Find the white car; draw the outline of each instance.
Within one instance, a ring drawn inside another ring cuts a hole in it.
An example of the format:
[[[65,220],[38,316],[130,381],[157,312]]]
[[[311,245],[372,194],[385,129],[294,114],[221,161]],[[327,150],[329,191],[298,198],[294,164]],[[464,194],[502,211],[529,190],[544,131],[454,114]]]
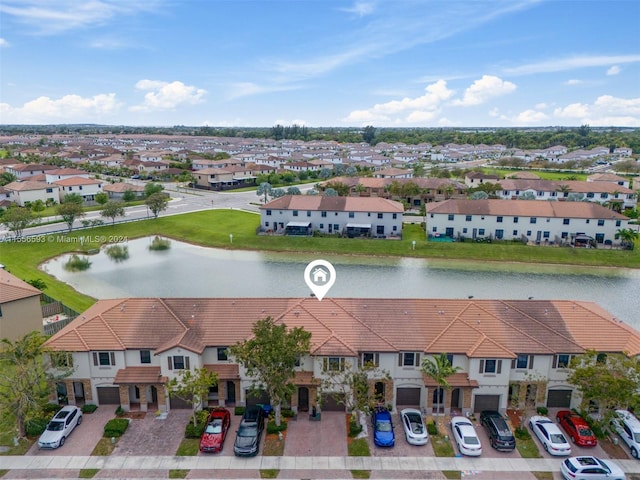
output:
[[[552,455],[557,456],[565,456],[571,454],[571,447],[568,441],[557,425],[550,419],[544,416],[532,416],[529,421],[529,426],[535,434],[547,452]]]
[[[462,416],[456,416],[451,419],[451,427],[455,441],[461,454],[469,456],[480,456],[482,452],[481,443],[474,426],[470,420]]]
[[[428,441],[429,436],[420,410],[411,408],[407,408],[400,411],[401,419],[405,434],[405,437],[408,443],[412,445],[425,445]]]
[[[616,410],[613,418],[610,423],[612,427],[626,444],[630,448],[631,454],[634,458],[640,458],[640,420],[627,410]]]
[[[608,460],[604,460],[591,456],[584,456],[580,457],[573,457],[565,459],[561,465],[561,473],[564,479],[569,480],[625,480],[626,476],[622,469],[616,464]]]
[[[39,448],[57,448],[63,446],[67,437],[70,435],[74,428],[82,422],[82,411],[77,406],[68,405],[59,410],[53,418],[47,425],[44,432],[41,435],[38,441]]]

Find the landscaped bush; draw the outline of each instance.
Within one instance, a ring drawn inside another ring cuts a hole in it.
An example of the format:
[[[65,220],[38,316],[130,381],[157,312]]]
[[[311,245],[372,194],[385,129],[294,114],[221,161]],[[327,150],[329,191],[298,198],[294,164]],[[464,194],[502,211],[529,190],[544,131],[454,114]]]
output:
[[[117,418],[109,420],[105,425],[103,437],[118,437],[122,436],[125,432],[129,425],[129,420],[125,418]]]
[[[244,415],[246,408],[242,406],[236,406],[234,410],[234,414],[237,415]]]
[[[357,421],[356,416],[351,416],[349,423],[349,436],[351,437],[355,437],[362,432],[363,428],[361,424]]]
[[[122,407],[120,406],[118,406],[115,411],[115,414],[118,416],[120,416],[124,414],[125,413]]]
[[[438,435],[439,433],[438,429],[435,423],[435,422],[432,421],[427,423],[427,430],[430,436],[431,435]]]
[[[547,415],[548,413],[548,408],[544,406],[538,406],[536,410],[539,415]]]
[[[97,405],[93,404],[86,404],[82,406],[81,409],[83,413],[87,413],[89,414],[95,412],[95,411],[98,407]]]
[[[42,407],[42,411],[45,416],[53,416],[53,414],[57,413],[62,407],[63,406],[55,403],[47,403]]]
[[[205,424],[203,423],[198,424],[194,426],[192,422],[191,422],[186,425],[185,430],[185,438],[200,438],[203,432],[204,432]]]
[[[291,418],[295,416],[295,413],[292,409],[288,408],[284,408],[282,409],[281,410],[281,416],[284,418]]]
[[[531,436],[529,432],[526,427],[516,427],[514,434],[517,439],[526,440],[531,438]]]
[[[275,420],[270,420],[267,424],[267,433],[271,434],[275,434],[282,431],[286,430],[287,426],[287,422],[282,421],[280,426],[276,426]]]
[[[27,436],[34,437],[41,435],[44,431],[48,422],[48,420],[44,418],[35,418],[27,421],[25,425],[26,431]]]

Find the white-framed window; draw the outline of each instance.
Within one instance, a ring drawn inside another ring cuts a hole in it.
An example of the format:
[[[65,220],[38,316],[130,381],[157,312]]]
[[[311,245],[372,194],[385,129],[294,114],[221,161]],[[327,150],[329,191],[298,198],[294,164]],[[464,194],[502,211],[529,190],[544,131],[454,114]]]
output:
[[[568,354],[556,354],[553,358],[552,368],[557,369],[555,368],[561,369],[568,368],[570,364],[572,357],[572,355]]]
[[[378,367],[379,365],[379,355],[378,353],[370,352],[362,352],[360,358],[361,366],[368,365],[370,365]]]
[[[228,347],[217,347],[217,357],[218,361],[224,361],[228,360]]]
[[[112,366],[116,365],[115,356],[115,352],[106,352],[93,352],[93,362],[94,366]]]
[[[479,374],[500,374],[502,369],[502,360],[498,359],[480,359]]]
[[[168,356],[168,370],[190,370],[190,357],[186,356],[178,355]]]
[[[140,350],[140,363],[143,364],[150,364],[151,362],[151,354],[150,350]]]
[[[517,358],[512,360],[511,369],[533,369],[534,357],[535,356],[526,354],[518,354]]]
[[[344,371],[345,365],[345,357],[324,357],[323,360],[323,371],[327,372]]]
[[[420,352],[400,352],[398,358],[398,366],[407,367],[416,367],[420,366]]]

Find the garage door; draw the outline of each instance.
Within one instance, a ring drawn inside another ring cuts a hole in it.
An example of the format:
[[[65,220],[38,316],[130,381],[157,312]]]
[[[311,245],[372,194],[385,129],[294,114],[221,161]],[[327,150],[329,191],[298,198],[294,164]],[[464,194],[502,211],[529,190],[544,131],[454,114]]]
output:
[[[120,405],[119,387],[97,387],[98,404],[103,405],[107,404]]]
[[[340,403],[341,399],[345,398],[343,394],[323,394],[321,399],[322,411],[335,411],[344,412],[345,408],[344,403]]]
[[[550,390],[548,393],[547,407],[552,407],[569,408],[571,403],[572,390]]]
[[[421,388],[396,388],[396,405],[403,406],[420,407],[420,400]]]
[[[258,392],[250,393],[250,390],[245,390],[246,406],[253,406],[259,404],[266,405],[270,405],[270,400],[268,395],[266,391],[262,390]]]
[[[474,412],[480,412],[484,410],[499,410],[500,400],[500,395],[476,395],[474,402]]]
[[[170,396],[170,409],[191,409],[191,405],[189,405],[189,403],[182,399],[178,397],[174,396]]]

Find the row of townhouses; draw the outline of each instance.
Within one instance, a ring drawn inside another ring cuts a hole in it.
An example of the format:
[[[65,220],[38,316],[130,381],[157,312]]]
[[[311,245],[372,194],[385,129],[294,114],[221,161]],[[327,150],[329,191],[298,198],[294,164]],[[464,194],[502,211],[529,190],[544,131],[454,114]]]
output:
[[[300,360],[295,377],[295,390],[288,403],[298,412],[316,407],[325,410],[345,410],[335,396],[336,392],[325,391],[320,382],[331,372],[372,362],[381,370],[370,377],[370,390],[394,408],[412,406],[430,412],[475,412],[487,409],[504,410],[515,402],[569,408],[580,405],[580,394],[567,380],[571,358],[592,349],[604,354],[623,352],[633,356],[640,354],[640,334],[594,303],[581,301],[440,299],[305,298],[124,298],[100,300],[46,342],[58,361],[73,366],[73,374],[58,384],[57,400],[74,404],[91,403],[121,406],[125,410],[160,411],[186,407],[182,401],[167,394],[166,383],[182,371],[205,368],[217,374],[218,382],[210,387],[206,404],[230,406],[269,402],[265,395],[255,397],[248,394],[254,382],[228,353],[228,347],[250,337],[255,321],[268,317],[291,328],[299,326],[312,333],[310,354]],[[420,370],[423,359],[445,353],[459,371],[447,379],[451,387],[444,390]]]

